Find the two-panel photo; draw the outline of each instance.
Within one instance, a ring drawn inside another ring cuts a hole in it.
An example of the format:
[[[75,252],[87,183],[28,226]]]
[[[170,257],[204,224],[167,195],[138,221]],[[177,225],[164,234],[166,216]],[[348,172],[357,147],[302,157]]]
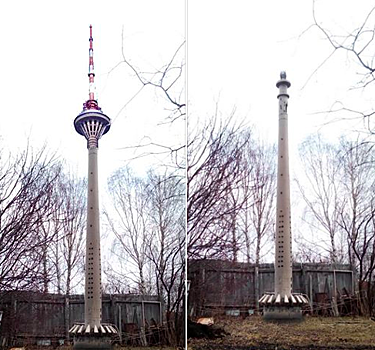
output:
[[[75,1],[22,0],[0,3],[0,350],[122,350],[129,349],[250,350],[375,349],[375,1],[306,0],[264,1],[195,0]]]

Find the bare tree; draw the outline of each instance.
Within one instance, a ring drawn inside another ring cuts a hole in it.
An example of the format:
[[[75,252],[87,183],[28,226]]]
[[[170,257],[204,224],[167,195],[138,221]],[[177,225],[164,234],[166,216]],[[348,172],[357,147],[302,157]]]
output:
[[[41,229],[44,222],[48,221],[51,214],[53,186],[57,176],[57,172],[52,170],[56,163],[54,156],[48,155],[45,148],[35,153],[29,145],[25,151],[14,157],[10,155],[5,156],[3,150],[0,154],[0,289],[39,289],[39,283],[43,280],[40,271],[40,266],[44,256],[44,249],[54,236],[41,234]]]
[[[261,257],[261,251],[266,245],[273,232],[275,216],[276,176],[276,147],[268,145],[254,136],[253,130],[245,130],[238,136],[247,142],[243,148],[244,156],[241,161],[240,182],[238,187],[232,189],[227,198],[226,207],[239,209],[234,209],[228,219],[229,221],[227,226],[229,230],[227,239],[232,255],[230,259],[237,262],[240,253],[244,254],[247,262],[255,261],[256,265],[259,265]]]
[[[183,331],[179,313],[183,311],[182,307],[184,295],[185,259],[185,204],[184,185],[179,176],[165,174],[159,175],[152,171],[149,171],[147,181],[147,191],[149,200],[148,213],[150,220],[150,226],[149,230],[150,234],[148,256],[149,257],[156,275],[155,277],[159,298],[165,302],[167,325],[170,341],[170,343],[177,344],[182,340],[181,337]]]
[[[355,64],[357,74],[360,78],[358,81],[353,83],[352,89],[365,89],[374,83],[374,77],[375,67],[374,60],[375,44],[374,40],[375,36],[375,8],[372,4],[367,13],[360,19],[355,19],[357,23],[354,28],[347,28],[346,23],[335,29],[331,28],[334,22],[330,24],[324,23],[320,20],[319,15],[320,11],[317,10],[317,2],[313,0],[313,24],[309,28],[317,28],[329,44],[332,50],[329,54],[318,66],[312,73],[307,81],[328,61],[339,52],[345,52],[348,59]],[[366,110],[362,107],[357,107],[349,106],[343,101],[335,101],[334,106],[327,112],[336,113],[340,113],[339,120],[342,120],[344,113],[349,113],[352,118],[361,118],[369,131],[373,133],[372,117],[375,112],[372,108]],[[353,6],[358,7],[353,2]],[[321,14],[325,11],[322,9]]]
[[[317,233],[321,232],[319,239],[321,248],[328,252],[331,263],[342,262],[347,252],[340,252],[337,247],[338,242],[341,230],[339,223],[339,218],[341,214],[343,205],[342,200],[343,193],[341,189],[342,165],[339,159],[339,151],[337,147],[324,141],[319,134],[307,138],[301,146],[299,151],[304,173],[304,181],[300,179],[296,180],[299,190],[306,205],[305,216],[306,221]],[[328,237],[328,243],[325,238]]]
[[[79,179],[72,174],[65,171],[61,162],[59,166],[50,171],[56,173],[54,184],[51,194],[51,205],[50,214],[40,227],[40,233],[44,239],[45,243],[42,248],[42,254],[41,273],[43,281],[43,292],[47,293],[49,290],[49,284],[53,285],[58,294],[70,295],[72,288],[80,284],[83,278],[83,257],[84,231],[86,223],[86,183],[83,179]]]
[[[136,68],[126,57],[124,47],[122,45],[122,56],[123,60],[118,64],[125,63],[133,72],[141,84],[141,90],[147,86],[151,86],[161,91],[166,100],[174,106],[168,118],[172,122],[184,116],[185,116],[185,105],[183,89],[185,84],[179,85],[184,75],[185,58],[184,56],[185,40],[178,47],[173,54],[169,62],[153,72],[146,72]],[[125,42],[123,38],[121,42]]]
[[[223,232],[227,231],[226,238],[223,239],[228,242],[227,245],[227,259],[228,259],[234,262],[237,262],[239,258],[239,253],[242,247],[243,243],[243,237],[239,234],[238,229],[238,213],[239,209],[235,209],[231,210],[231,208],[239,208],[239,202],[242,202],[242,193],[238,188],[234,188],[229,191],[228,195],[223,202],[226,211],[231,211],[231,213],[225,217],[224,217],[222,223],[222,228],[219,221],[218,228]]]
[[[58,194],[62,199],[63,203],[60,210],[60,217],[58,219],[61,226],[57,248],[59,251],[57,255],[62,258],[62,263],[59,268],[64,284],[63,290],[65,295],[70,295],[73,288],[81,282],[83,278],[84,262],[84,248],[86,225],[86,193],[87,187],[86,180],[78,178],[71,173],[67,173],[61,178],[58,189]]]
[[[306,242],[301,245],[299,254],[307,261],[322,262],[349,262],[354,272],[358,272],[358,277],[361,305],[363,314],[371,314],[375,299],[371,283],[373,279],[375,267],[375,239],[374,222],[375,174],[373,145],[360,139],[352,141],[341,137],[339,145],[334,145],[324,142],[319,135],[311,138],[302,146],[301,155],[305,168],[307,185],[300,181],[299,186],[307,207],[310,217],[309,224],[313,230],[322,232],[328,237],[327,244],[323,237],[317,242]],[[337,244],[342,238],[346,239],[347,244],[346,248],[337,249]],[[329,252],[329,256],[319,255],[319,247]]]
[[[114,261],[114,264],[110,261],[107,260],[105,265],[103,267],[103,271],[105,276],[105,280],[102,284],[103,291],[107,294],[125,294],[136,293],[138,292],[137,288],[132,287],[132,285],[128,283],[128,280],[124,276],[124,271],[126,271],[125,263],[124,259],[118,259],[118,261]]]
[[[368,225],[371,223],[373,214],[372,209],[374,180],[373,179],[374,174],[373,165],[373,147],[367,143],[358,142],[352,142],[342,139],[341,142],[341,161],[344,171],[343,186],[346,192],[343,209],[340,218],[340,224],[347,235],[349,249],[348,250],[350,264],[355,268],[359,263],[359,278],[363,281],[363,256],[359,250],[358,244],[361,244],[361,250],[368,244],[362,245],[364,241],[359,239],[362,233],[367,237]]]
[[[253,229],[255,233],[256,240],[255,249],[255,265],[259,266],[261,255],[261,250],[268,241],[268,240],[274,233],[274,225],[276,214],[275,209],[276,187],[276,167],[277,151],[275,146],[269,146],[259,140],[252,145],[247,162],[246,168],[249,172],[249,182],[254,184],[251,188],[252,204],[249,208],[249,213]]]
[[[132,282],[136,283],[138,287],[138,292],[142,294],[149,294],[151,291],[150,281],[147,277],[147,271],[150,267],[147,257],[147,250],[150,238],[148,230],[148,219],[145,208],[148,206],[148,199],[145,195],[144,189],[145,185],[143,180],[133,175],[129,168],[123,168],[116,171],[111,177],[108,182],[110,195],[113,202],[113,213],[106,211],[104,213],[110,228],[116,237],[113,253],[118,254],[120,258],[127,259],[133,268],[128,271],[128,276],[132,275]]]
[[[246,137],[240,137],[243,128],[234,124],[231,118],[223,122],[219,121],[217,113],[207,124],[199,127],[193,135],[193,130],[189,129],[188,150],[187,185],[187,214],[188,232],[187,253],[189,258],[226,257],[229,251],[233,251],[233,247],[228,247],[227,233],[233,229],[233,218],[241,206],[247,201],[243,196],[232,205],[228,205],[228,198],[233,195],[237,196],[236,191],[241,185],[241,179],[242,163],[245,156],[246,143],[250,140]]]
[[[298,242],[298,250],[293,250],[293,260],[295,261],[307,263],[323,263],[328,264],[330,263],[330,259],[325,253],[321,251],[319,246],[316,245],[316,244],[306,240],[305,235],[306,237],[306,232],[303,232],[303,234],[300,234],[295,237],[295,242]]]
[[[54,173],[55,180],[54,185],[50,194],[51,198],[51,206],[49,216],[45,218],[44,217],[39,229],[40,234],[43,238],[44,243],[41,248],[42,250],[41,272],[42,284],[42,293],[48,293],[49,291],[50,283],[55,280],[60,281],[60,271],[53,268],[54,262],[52,258],[54,247],[58,245],[59,237],[59,222],[55,219],[59,215],[62,202],[62,198],[56,195],[56,184],[60,182],[60,176],[62,169],[61,162],[60,164],[50,169],[51,173]]]
[[[340,159],[343,170],[342,186],[344,191],[342,210],[339,219],[339,223],[346,234],[348,243],[348,250],[349,262],[354,270],[358,270],[358,275],[360,295],[362,303],[362,311],[371,313],[371,309],[366,309],[368,305],[364,297],[364,286],[365,282],[370,283],[373,278],[373,273],[375,268],[374,259],[374,239],[375,235],[373,226],[375,218],[374,204],[375,192],[375,183],[374,178],[375,174],[373,145],[360,140],[350,141],[342,138],[340,144]],[[367,292],[371,291],[367,288]]]
[[[356,262],[356,266],[358,271],[358,283],[361,305],[363,314],[373,314],[372,306],[374,302],[374,297],[371,286],[374,278],[375,264],[375,213],[374,198],[367,209],[365,213],[361,213],[361,217],[355,219],[355,231],[351,228],[347,228],[345,225],[346,223],[344,218],[343,221],[344,229],[349,230],[348,237],[351,255],[350,259]]]
[[[273,237],[274,232],[275,212],[276,182],[276,165],[277,155],[275,146],[268,145],[260,139],[255,137],[249,130],[241,136],[252,141],[246,143],[245,149],[246,157],[245,156],[242,163],[241,191],[241,197],[245,198],[245,202],[240,208],[237,214],[238,228],[238,235],[245,243],[245,249],[244,254],[248,263],[255,261],[255,297],[256,303],[258,303],[260,290],[258,274],[262,254],[268,253],[269,249],[263,250],[269,247],[269,239]]]
[[[365,87],[373,82],[374,78],[373,74],[375,70],[373,55],[375,47],[374,43],[375,31],[374,27],[375,19],[375,7],[371,8],[364,18],[359,21],[360,24],[356,28],[352,29],[346,28],[343,33],[333,33],[318,20],[316,12],[315,0],[313,2],[313,16],[314,24],[329,42],[333,50],[331,53],[323,63],[333,55],[337,51],[346,51],[359,65],[363,70],[362,78],[358,83],[361,88]]]
[[[348,238],[348,256],[353,268],[358,268],[359,279],[363,281],[372,279],[372,255],[371,251],[372,239],[372,220],[373,194],[371,180],[373,163],[370,167],[367,162],[372,162],[372,145],[363,140],[352,143],[346,141],[341,143],[342,160],[345,167],[343,187],[345,191],[342,212],[339,223]],[[313,27],[317,28],[332,48],[331,52],[312,74],[311,76],[332,57],[341,52],[345,53],[349,62],[354,63],[359,80],[353,83],[352,90],[360,89],[362,95],[369,91],[374,82],[375,67],[374,63],[375,41],[375,6],[370,3],[360,7],[353,3],[356,8],[362,9],[362,18],[350,18],[357,22],[351,29],[346,23],[333,29],[333,23],[323,23],[317,4],[314,0],[313,11]],[[328,111],[339,113],[339,120],[344,119],[345,114],[349,114],[351,118],[361,118],[371,137],[374,133],[373,117],[375,112],[372,106],[366,106],[362,97],[361,106],[350,105],[348,101],[340,101],[340,107],[332,109]]]
[[[341,184],[345,195],[341,197],[342,203],[339,220],[339,224],[346,233],[349,245],[348,253],[349,257],[349,263],[354,267],[356,266],[355,255],[353,252],[353,246],[352,242],[364,223],[368,220],[368,216],[371,212],[373,195],[374,177],[375,173],[374,168],[373,146],[368,143],[364,143],[359,140],[351,141],[342,138],[340,142],[340,164],[343,169],[343,175]]]
[[[156,293],[163,302],[165,306],[168,333],[170,343],[177,344],[182,341],[181,335],[183,331],[181,319],[183,310],[185,267],[184,247],[185,243],[185,227],[184,184],[180,176],[168,173],[160,174],[150,170],[145,178],[135,176],[128,167],[116,171],[109,181],[110,194],[113,201],[113,208],[105,213],[110,228],[116,236],[114,253],[120,258],[116,265],[107,265],[107,281],[108,287],[117,290],[129,289],[134,284],[138,285],[137,291],[143,294]],[[125,261],[131,262],[134,268],[121,269]],[[128,281],[123,276],[127,273]],[[121,277],[126,282],[121,284]],[[129,275],[133,276],[130,281]]]
[[[185,153],[184,132],[186,111],[185,90],[185,41],[181,43],[173,53],[169,61],[159,68],[151,71],[136,66],[127,55],[125,51],[123,32],[122,35],[122,59],[109,73],[122,65],[127,66],[140,84],[140,88],[122,107],[114,120],[118,117],[128,104],[132,102],[142,91],[145,87],[151,87],[155,89],[157,93],[164,98],[166,105],[167,116],[157,124],[161,126],[166,124],[170,126],[173,125],[174,130],[179,130],[181,136],[177,142],[159,142],[151,135],[146,135],[138,145],[132,145],[123,147],[122,149],[136,149],[140,152],[136,158],[144,157],[152,155],[170,155],[171,163],[169,164],[181,169],[185,169]]]

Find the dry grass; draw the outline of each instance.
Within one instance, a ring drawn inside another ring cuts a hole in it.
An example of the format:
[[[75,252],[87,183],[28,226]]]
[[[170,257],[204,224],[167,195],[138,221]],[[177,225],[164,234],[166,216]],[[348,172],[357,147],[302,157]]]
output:
[[[176,350],[178,349],[174,347],[158,346],[142,347],[136,346],[138,347],[124,346],[117,346],[117,345],[113,347],[113,350]],[[55,348],[48,346],[27,346],[23,348],[27,350],[72,350],[74,346],[60,346],[56,348]]]
[[[157,346],[149,347],[126,347],[122,346],[120,347],[116,347],[113,349],[118,350],[175,350],[178,348],[170,347]]]
[[[375,322],[369,319],[363,318],[328,318],[310,317],[306,318],[304,322],[297,324],[277,324],[264,322],[260,316],[256,316],[245,319],[235,318],[223,318],[216,321],[215,325],[221,327],[230,334],[224,338],[213,340],[193,340],[189,341],[189,346],[192,350],[211,349],[241,349],[245,348],[250,349],[343,349],[375,349]]]

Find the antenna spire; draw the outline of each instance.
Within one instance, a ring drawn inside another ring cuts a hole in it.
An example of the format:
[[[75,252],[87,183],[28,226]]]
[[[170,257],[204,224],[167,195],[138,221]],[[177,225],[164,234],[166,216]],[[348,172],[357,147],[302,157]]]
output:
[[[89,69],[88,73],[89,81],[89,98],[83,105],[83,109],[85,110],[90,109],[101,110],[95,98],[95,86],[94,79],[95,75],[94,71],[93,50],[92,24],[91,26],[90,24],[90,34],[89,43],[90,41],[89,50]]]

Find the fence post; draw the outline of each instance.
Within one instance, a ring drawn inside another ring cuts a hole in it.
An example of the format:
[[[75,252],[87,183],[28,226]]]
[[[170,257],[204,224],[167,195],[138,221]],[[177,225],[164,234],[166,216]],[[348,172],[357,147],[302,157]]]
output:
[[[309,290],[310,304],[311,312],[313,315],[313,290],[312,275],[310,271],[309,278]]]
[[[259,313],[259,306],[260,290],[259,271],[259,266],[257,263],[254,268],[254,275],[255,297],[255,304],[256,312]]]
[[[121,303],[119,303],[117,304],[118,312],[118,326],[119,332],[120,344],[122,344],[122,318]]]
[[[145,313],[144,306],[144,302],[142,299],[141,304],[141,308],[142,322],[140,338],[141,336],[141,342],[142,346],[147,346],[146,330]]]
[[[65,297],[64,309],[65,327],[65,335],[68,342],[70,341],[69,329],[70,325],[70,302],[69,297],[67,294]]]
[[[339,314],[337,302],[337,286],[336,275],[336,271],[334,268],[333,273],[333,292],[332,303],[333,313],[335,317],[339,316]]]

